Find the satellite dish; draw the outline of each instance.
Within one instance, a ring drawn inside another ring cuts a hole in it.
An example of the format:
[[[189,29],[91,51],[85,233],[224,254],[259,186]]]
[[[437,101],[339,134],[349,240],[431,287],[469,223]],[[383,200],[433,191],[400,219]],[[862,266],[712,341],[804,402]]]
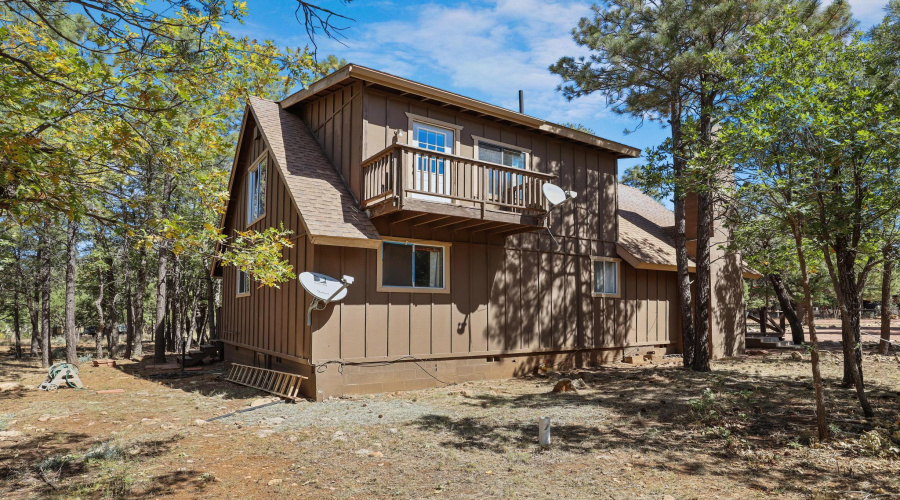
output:
[[[311,325],[311,314],[313,310],[323,310],[331,301],[339,301],[346,297],[348,286],[354,282],[354,278],[350,276],[344,276],[339,280],[324,274],[311,272],[302,272],[299,277],[300,284],[313,298],[308,309],[307,320],[307,325]]]
[[[556,208],[572,200],[577,197],[577,193],[573,191],[565,191],[557,185],[546,183],[542,187],[542,191],[544,196],[550,205],[550,208],[544,216],[544,218],[547,222],[547,230],[556,245],[558,246],[558,242],[552,233],[549,228],[549,217],[551,212]]]
[[[551,209],[571,199],[577,198],[577,193],[573,191],[565,191],[558,186],[546,182],[542,187],[542,191],[544,196],[551,205]]]

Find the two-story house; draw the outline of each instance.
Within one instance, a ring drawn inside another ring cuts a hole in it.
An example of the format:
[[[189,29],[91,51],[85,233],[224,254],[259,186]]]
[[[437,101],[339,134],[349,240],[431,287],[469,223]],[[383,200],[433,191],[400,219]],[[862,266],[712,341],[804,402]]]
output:
[[[638,149],[439,89],[357,65],[348,65],[279,103],[252,98],[245,112],[230,182],[230,201],[221,225],[224,234],[281,225],[291,230],[293,246],[283,253],[297,273],[307,271],[355,277],[346,298],[312,314],[311,326],[305,320],[310,297],[295,279],[278,288],[258,287],[249,275],[233,267],[214,266],[213,273],[223,278],[219,339],[225,344],[225,360],[307,375],[302,392],[311,397],[425,388],[448,382],[529,374],[541,365],[591,365],[651,350],[661,353],[681,352],[671,212],[640,192],[617,183],[617,159],[639,157]],[[718,252],[713,277],[715,299],[711,340],[715,355],[731,355],[743,349],[743,312],[740,258]],[[541,191],[546,182],[578,194],[547,217],[548,203]]]

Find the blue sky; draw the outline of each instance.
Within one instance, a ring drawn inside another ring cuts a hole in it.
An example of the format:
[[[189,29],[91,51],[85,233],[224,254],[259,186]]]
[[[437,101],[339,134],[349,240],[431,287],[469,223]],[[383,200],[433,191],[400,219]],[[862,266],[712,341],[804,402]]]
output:
[[[551,121],[580,123],[592,129],[597,135],[642,149],[659,144],[668,132],[656,122],[645,122],[639,127],[641,120],[612,113],[601,96],[595,95],[568,101],[555,89],[561,80],[546,69],[562,56],[586,54],[572,41],[571,31],[581,17],[590,15],[590,2],[542,0],[494,0],[421,2],[393,0],[353,0],[348,6],[336,0],[320,0],[321,5],[354,18],[353,22],[337,20],[337,24],[347,26],[342,44],[322,36],[317,38],[320,56],[333,54],[348,61],[370,67],[507,108],[517,109],[517,90],[525,90],[525,113]],[[260,39],[274,39],[279,45],[304,46],[309,42],[303,27],[294,17],[294,3],[281,0],[253,0],[248,3],[250,13],[243,26],[232,26],[234,32]],[[850,0],[854,15],[865,29],[882,19],[885,0]],[[619,164],[620,173],[640,160],[621,160]]]

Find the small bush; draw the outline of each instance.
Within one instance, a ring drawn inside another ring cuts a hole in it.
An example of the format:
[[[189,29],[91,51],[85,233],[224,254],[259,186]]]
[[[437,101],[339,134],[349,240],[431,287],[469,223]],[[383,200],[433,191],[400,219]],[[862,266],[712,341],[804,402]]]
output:
[[[76,457],[69,455],[56,455],[43,459],[36,464],[36,468],[42,471],[59,471],[67,464],[73,461]]]
[[[711,388],[705,388],[699,399],[692,399],[688,401],[693,415],[699,421],[709,424],[714,424],[720,421],[723,415],[721,406]]]
[[[118,445],[110,441],[106,441],[92,447],[84,454],[84,458],[86,461],[95,460],[116,460],[124,456],[124,450]]]
[[[894,445],[888,435],[878,430],[866,431],[859,439],[859,443],[863,454],[875,457],[881,457],[893,455],[900,455],[900,449]]]

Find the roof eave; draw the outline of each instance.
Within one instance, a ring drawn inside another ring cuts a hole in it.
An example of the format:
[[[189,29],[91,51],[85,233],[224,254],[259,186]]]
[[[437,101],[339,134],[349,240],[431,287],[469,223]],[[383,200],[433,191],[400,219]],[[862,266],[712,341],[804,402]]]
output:
[[[641,153],[639,149],[602,138],[491,104],[369,68],[352,64],[348,64],[342,68],[281,101],[280,105],[284,109],[294,106],[329,88],[350,78],[354,78],[458,106],[462,108],[503,119],[575,141],[584,143],[613,152],[620,158],[639,158]]]

